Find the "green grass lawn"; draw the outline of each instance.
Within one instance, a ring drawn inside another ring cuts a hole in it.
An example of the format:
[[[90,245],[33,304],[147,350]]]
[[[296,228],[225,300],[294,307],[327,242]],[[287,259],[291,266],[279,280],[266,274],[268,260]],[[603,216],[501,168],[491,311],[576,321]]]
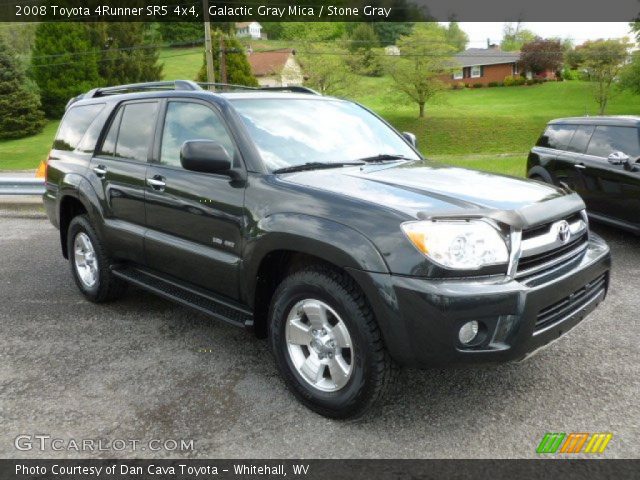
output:
[[[427,157],[440,161],[466,167],[521,176],[525,174],[526,155],[550,119],[566,116],[595,115],[598,110],[592,96],[590,84],[577,81],[555,82],[525,87],[503,87],[444,91],[426,107],[426,116],[419,119],[417,106],[398,94],[390,78],[371,78],[361,77],[344,97],[359,101],[381,115],[401,131],[411,131],[417,135],[419,148]],[[0,141],[0,169],[34,169],[49,150],[58,122],[48,122],[44,132],[34,137],[11,141]],[[194,79],[202,63],[202,47],[168,49],[161,52],[160,59],[164,64],[164,79]],[[640,114],[640,96],[624,92],[611,99],[607,114]]]
[[[169,49],[162,50],[159,57],[160,62],[164,64],[163,73],[164,80],[174,80],[178,79],[189,80],[195,80],[197,74],[200,69],[203,62],[203,46],[200,47]]]
[[[58,126],[59,121],[51,121],[46,124],[44,130],[40,134],[22,139],[0,141],[0,170],[13,170],[36,169],[41,161],[45,159],[51,147],[52,142]]]

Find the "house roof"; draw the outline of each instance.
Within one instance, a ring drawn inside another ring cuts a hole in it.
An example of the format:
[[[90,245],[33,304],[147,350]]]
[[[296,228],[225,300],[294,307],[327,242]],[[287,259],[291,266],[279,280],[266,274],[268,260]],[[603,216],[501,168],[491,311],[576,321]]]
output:
[[[490,65],[510,63],[514,63],[518,61],[520,56],[520,52],[504,52],[498,49],[470,48],[454,56],[457,63],[462,67],[466,67],[482,65]]]
[[[235,28],[238,29],[246,28],[252,24],[257,23],[259,27],[260,26],[262,26],[257,22],[238,22],[236,23],[235,24]]]
[[[281,72],[290,56],[294,54],[294,49],[281,49],[277,50],[260,52],[255,52],[248,55],[248,59],[252,72],[256,76],[266,76]]]

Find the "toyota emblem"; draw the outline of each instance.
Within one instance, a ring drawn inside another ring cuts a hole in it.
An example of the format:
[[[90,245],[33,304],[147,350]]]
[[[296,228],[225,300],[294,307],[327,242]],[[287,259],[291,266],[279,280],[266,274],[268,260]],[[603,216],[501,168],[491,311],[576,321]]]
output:
[[[570,239],[571,235],[570,227],[568,222],[564,220],[558,222],[558,238],[562,244],[566,244]]]

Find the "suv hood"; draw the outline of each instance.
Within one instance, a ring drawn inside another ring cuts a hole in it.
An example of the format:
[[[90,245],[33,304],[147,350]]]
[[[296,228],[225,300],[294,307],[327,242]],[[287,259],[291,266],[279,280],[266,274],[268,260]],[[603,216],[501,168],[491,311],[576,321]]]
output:
[[[432,163],[425,161],[396,164],[373,164],[362,166],[300,172],[284,176],[283,181],[332,192],[400,211],[413,218],[424,218],[440,216],[473,215],[487,215],[513,225],[524,225],[536,223],[584,208],[584,204],[577,194],[568,194],[559,188],[538,182]]]

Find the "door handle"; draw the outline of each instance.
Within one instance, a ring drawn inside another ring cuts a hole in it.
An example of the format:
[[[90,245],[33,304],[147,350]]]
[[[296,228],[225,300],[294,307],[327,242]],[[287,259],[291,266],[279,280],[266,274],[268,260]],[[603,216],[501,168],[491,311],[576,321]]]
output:
[[[157,175],[152,178],[148,178],[146,183],[150,186],[155,190],[159,191],[163,191],[166,185],[164,178],[158,175]]]
[[[586,166],[584,164],[580,163],[579,164],[575,164],[574,167],[578,169],[586,169]]]
[[[96,175],[101,178],[104,178],[107,172],[107,168],[103,165],[99,165],[95,167],[94,166],[93,170]]]

